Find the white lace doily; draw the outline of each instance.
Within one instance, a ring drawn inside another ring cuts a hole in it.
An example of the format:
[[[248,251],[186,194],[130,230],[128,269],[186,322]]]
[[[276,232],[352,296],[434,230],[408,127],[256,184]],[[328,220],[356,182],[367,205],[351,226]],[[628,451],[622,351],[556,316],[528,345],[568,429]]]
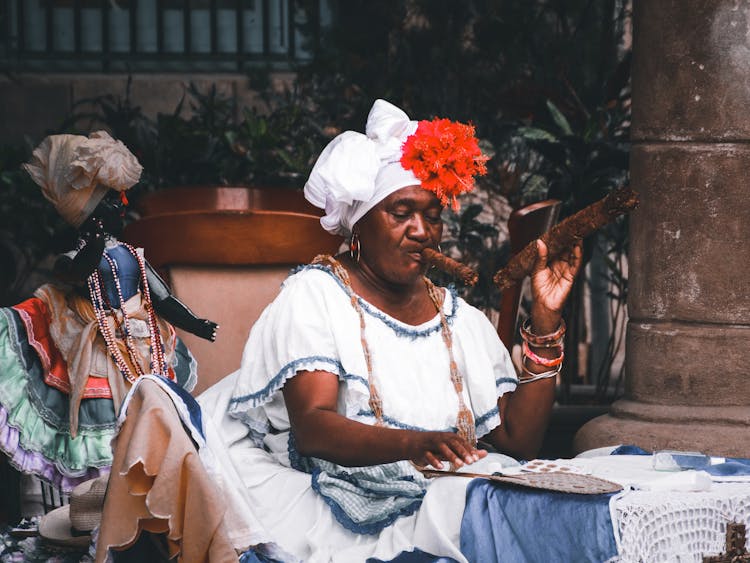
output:
[[[612,504],[613,523],[620,553],[619,561],[623,563],[648,562],[700,562],[703,555],[717,555],[725,551],[726,525],[731,522],[750,524],[750,485],[742,483],[714,484],[711,491],[697,492],[631,491],[614,500]]]
[[[619,555],[610,561],[622,563],[656,563],[660,562],[679,563],[691,562],[700,563],[704,555],[717,555],[725,551],[726,525],[730,522],[744,523],[750,530],[750,482],[720,483],[703,472],[662,472],[653,470],[651,456],[615,456],[601,455],[564,461],[594,475],[633,488],[613,497],[610,503],[610,512]]]

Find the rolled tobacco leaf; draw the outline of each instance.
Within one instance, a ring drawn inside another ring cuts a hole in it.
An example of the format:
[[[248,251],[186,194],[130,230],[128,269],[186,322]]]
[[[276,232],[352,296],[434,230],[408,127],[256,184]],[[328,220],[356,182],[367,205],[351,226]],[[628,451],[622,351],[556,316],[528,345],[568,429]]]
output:
[[[626,213],[637,207],[639,202],[638,194],[627,185],[616,189],[602,199],[586,207],[562,221],[540,237],[547,244],[549,260],[553,259],[572,246],[576,241],[585,237],[614,220],[618,216]],[[500,290],[504,290],[512,286],[530,274],[537,257],[536,241],[533,241],[512,257],[506,265],[494,275],[493,280]]]
[[[478,280],[478,274],[471,268],[431,248],[426,248],[422,250],[422,256],[428,263],[445,272],[453,276],[462,280],[464,284],[471,286],[475,285]]]

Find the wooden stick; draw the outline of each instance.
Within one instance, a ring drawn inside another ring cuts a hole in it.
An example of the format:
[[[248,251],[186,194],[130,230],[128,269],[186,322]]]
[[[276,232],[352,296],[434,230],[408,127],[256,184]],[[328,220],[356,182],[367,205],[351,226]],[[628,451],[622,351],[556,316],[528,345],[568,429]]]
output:
[[[472,286],[476,284],[478,280],[478,274],[471,268],[431,248],[426,248],[422,250],[422,255],[425,260],[439,269],[455,277],[459,278],[467,285]]]
[[[602,199],[588,206],[562,221],[540,237],[547,244],[549,260],[553,259],[574,245],[576,241],[585,237],[612,221],[618,216],[628,212],[635,208],[639,203],[638,194],[629,187],[625,186],[616,189]],[[530,274],[537,257],[536,241],[533,241],[511,258],[506,266],[495,274],[493,281],[502,290],[509,288]]]

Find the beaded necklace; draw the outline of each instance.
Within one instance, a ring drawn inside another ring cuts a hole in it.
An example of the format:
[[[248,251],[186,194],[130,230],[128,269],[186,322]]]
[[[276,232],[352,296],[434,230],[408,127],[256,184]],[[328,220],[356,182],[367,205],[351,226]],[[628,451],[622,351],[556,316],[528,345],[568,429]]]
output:
[[[440,316],[441,331],[442,337],[448,351],[451,380],[458,399],[459,406],[456,423],[457,434],[473,446],[477,443],[474,419],[472,412],[468,409],[463,398],[463,378],[454,359],[452,333],[443,310],[444,295],[427,277],[423,278],[429,296]],[[379,394],[376,380],[373,369],[373,362],[365,334],[365,315],[360,305],[358,296],[353,291],[349,274],[339,261],[329,255],[319,255],[313,260],[313,264],[321,264],[329,266],[342,283],[353,307],[359,316],[360,324],[360,339],[365,358],[370,396],[369,405],[376,418],[376,426],[384,426],[382,400]]]
[[[112,314],[117,324],[117,319],[114,315],[111,307],[105,299],[102,280],[97,267],[88,279],[88,287],[100,331],[105,341],[106,347],[122,375],[130,382],[134,383],[138,377],[144,374],[136,353],[136,348],[130,325],[130,320],[124,308],[125,301],[121,289],[116,262],[104,252],[104,256],[112,271],[123,320],[118,326],[124,336],[125,347],[129,358],[136,373],[134,374],[117,345],[116,338],[107,321],[107,316]],[[150,371],[168,378],[168,369],[166,364],[164,348],[150,296],[145,265],[142,258],[132,246],[126,243],[121,243],[137,261],[140,273],[142,294],[146,311],[150,345]]]

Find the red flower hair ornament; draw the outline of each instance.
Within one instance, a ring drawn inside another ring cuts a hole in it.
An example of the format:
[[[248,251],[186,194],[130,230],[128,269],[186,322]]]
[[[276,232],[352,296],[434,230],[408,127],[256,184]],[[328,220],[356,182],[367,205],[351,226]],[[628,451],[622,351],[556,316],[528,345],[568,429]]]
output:
[[[416,132],[407,138],[403,145],[400,162],[403,168],[411,171],[420,181],[423,188],[433,192],[444,206],[450,201],[453,210],[458,211],[457,195],[471,191],[475,187],[474,176],[487,174],[486,163],[488,158],[481,153],[473,126],[445,119],[436,118],[431,121],[423,120],[419,122]]]

